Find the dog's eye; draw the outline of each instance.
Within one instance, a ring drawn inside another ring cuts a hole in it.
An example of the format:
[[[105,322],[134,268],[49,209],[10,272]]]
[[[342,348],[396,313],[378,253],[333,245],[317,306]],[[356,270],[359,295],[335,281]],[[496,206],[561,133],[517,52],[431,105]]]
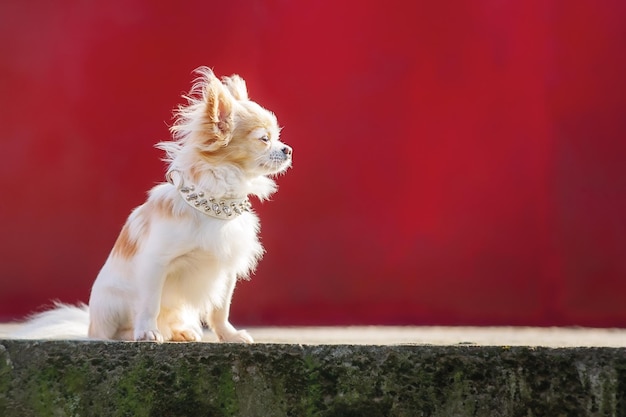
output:
[[[269,137],[267,135],[264,135],[258,139],[261,140],[261,141],[266,143],[270,141]]]

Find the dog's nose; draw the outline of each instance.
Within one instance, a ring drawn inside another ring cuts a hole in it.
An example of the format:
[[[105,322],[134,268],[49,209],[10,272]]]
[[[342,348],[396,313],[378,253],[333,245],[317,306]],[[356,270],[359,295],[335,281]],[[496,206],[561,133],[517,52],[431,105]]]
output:
[[[292,156],[292,148],[286,145],[282,148],[282,152],[287,156]]]

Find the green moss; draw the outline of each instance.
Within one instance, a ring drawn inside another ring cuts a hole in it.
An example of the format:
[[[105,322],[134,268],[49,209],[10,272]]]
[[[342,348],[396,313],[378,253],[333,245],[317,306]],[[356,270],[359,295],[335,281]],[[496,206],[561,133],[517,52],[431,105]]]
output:
[[[626,359],[618,364],[617,365],[615,370],[616,372],[615,391],[616,395],[616,405],[615,407],[616,411],[614,415],[621,416],[626,416]],[[624,355],[626,356],[626,352]]]
[[[153,404],[156,393],[152,389],[157,381],[154,380],[154,376],[150,371],[150,365],[151,361],[146,360],[142,360],[133,366],[124,370],[117,381],[111,381],[111,390],[115,399],[116,409],[114,413],[115,416],[135,416],[139,417],[152,415]]]
[[[312,355],[305,355],[303,359],[304,370],[303,374],[305,378],[305,391],[303,392],[304,412],[306,417],[314,417],[319,415],[325,409],[323,398],[324,391],[320,377],[320,364]]]
[[[238,402],[235,383],[234,384],[233,375],[229,368],[225,366],[221,370],[217,384],[217,402],[224,416],[233,416],[237,414],[238,410]]]
[[[12,365],[9,354],[4,346],[0,344],[0,415],[3,415],[8,407],[8,403],[9,399],[7,397],[9,392],[12,376]]]
[[[626,415],[626,350],[559,350],[516,348],[397,346],[323,346],[309,347],[270,345],[163,344],[50,342],[42,343],[9,341],[5,353],[0,349],[0,416],[71,416],[75,415],[152,416],[198,415],[205,416],[361,416],[474,416],[478,417],[541,416],[581,416]]]
[[[33,385],[31,391],[33,396],[32,403],[38,416],[44,417],[53,415],[53,411],[57,408],[57,403],[59,398],[59,394],[56,388],[58,381],[59,370],[53,365],[49,365],[39,371],[36,377],[31,380]]]

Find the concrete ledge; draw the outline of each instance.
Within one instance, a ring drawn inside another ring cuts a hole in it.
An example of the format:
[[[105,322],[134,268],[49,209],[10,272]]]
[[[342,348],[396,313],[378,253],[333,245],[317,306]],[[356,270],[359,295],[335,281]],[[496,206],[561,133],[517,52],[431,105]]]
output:
[[[550,327],[477,327],[455,326],[307,326],[303,327],[259,327],[247,328],[257,343],[300,344],[317,345],[321,344],[338,345],[397,345],[401,344],[440,345],[446,346],[462,344],[471,344],[487,346],[501,345],[510,346],[576,347],[626,347],[626,329],[612,328]],[[0,339],[13,339],[12,334],[19,326],[19,324],[0,323]],[[215,334],[206,329],[203,339],[206,342],[216,342]]]
[[[180,344],[125,343],[121,342],[34,341],[0,340],[0,416],[247,416],[489,416],[626,416],[626,348],[548,348],[469,346],[382,346],[326,345],[307,346],[272,344],[239,345],[204,343]]]

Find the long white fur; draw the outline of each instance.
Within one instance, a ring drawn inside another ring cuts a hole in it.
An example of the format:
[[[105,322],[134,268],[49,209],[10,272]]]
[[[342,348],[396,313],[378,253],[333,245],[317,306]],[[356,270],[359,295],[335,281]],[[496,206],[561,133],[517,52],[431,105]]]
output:
[[[211,217],[197,211],[185,202],[173,184],[161,183],[150,190],[147,202],[133,210],[112,251],[94,282],[88,307],[57,304],[54,309],[36,315],[14,333],[13,337],[30,338],[82,338],[159,341],[199,341],[202,336],[202,323],[208,324],[222,342],[253,342],[247,331],[235,329],[229,322],[230,303],[237,279],[249,276],[264,252],[258,238],[259,220],[253,212],[246,212],[234,219],[224,220]],[[215,198],[237,198],[253,195],[266,200],[276,189],[275,182],[269,177],[283,172],[291,165],[291,149],[279,140],[279,128],[274,115],[249,99],[244,80],[235,75],[218,80],[210,69],[202,67],[197,71],[200,75],[187,98],[188,104],[178,109],[176,122],[171,129],[175,139],[156,145],[166,152],[169,169],[177,172],[187,181],[194,177],[196,186]],[[236,163],[227,151],[229,146],[239,146],[242,163]],[[201,157],[202,152],[210,154],[208,158]]]
[[[83,304],[77,306],[55,303],[55,308],[51,310],[45,311],[36,315],[13,331],[10,336],[17,339],[87,339],[89,316],[88,307]]]

